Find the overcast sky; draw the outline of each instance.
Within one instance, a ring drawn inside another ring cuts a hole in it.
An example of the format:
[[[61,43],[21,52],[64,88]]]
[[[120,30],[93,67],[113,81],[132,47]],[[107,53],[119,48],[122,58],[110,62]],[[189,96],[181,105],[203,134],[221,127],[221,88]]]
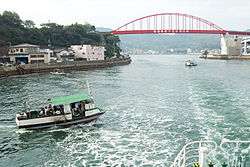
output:
[[[33,20],[37,26],[50,20],[50,22],[55,22],[62,25],[68,25],[76,22],[83,24],[87,22],[98,27],[103,27],[115,29],[132,20],[148,15],[162,13],[180,13],[193,15],[207,20],[221,27],[226,30],[243,30],[250,29],[250,0],[0,0],[0,13],[6,10],[18,13],[22,20]]]

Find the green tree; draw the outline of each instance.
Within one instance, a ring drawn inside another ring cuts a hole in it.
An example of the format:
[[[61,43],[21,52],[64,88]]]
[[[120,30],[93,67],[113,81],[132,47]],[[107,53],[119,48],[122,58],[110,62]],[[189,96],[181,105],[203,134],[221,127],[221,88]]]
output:
[[[18,27],[21,27],[22,25],[22,21],[17,13],[8,11],[4,11],[2,15],[2,22],[7,25]]]
[[[208,51],[206,49],[203,53],[203,55],[208,55]]]
[[[35,23],[31,20],[25,20],[23,23],[26,29],[27,28],[28,29],[35,28]]]
[[[22,21],[17,13],[8,11],[4,11],[2,15],[0,17],[0,35],[3,39],[1,43],[1,44],[6,45],[7,45],[10,43],[15,44],[22,43],[24,38],[23,37],[23,33],[25,29],[23,25],[22,26]]]
[[[105,55],[107,55],[109,57],[117,56],[118,58],[120,55],[121,49],[118,45],[118,44],[120,41],[119,36],[116,36],[106,32],[105,32],[101,34],[104,38],[106,44],[105,46],[106,52],[105,50]]]
[[[2,15],[0,13],[0,46],[8,46],[10,42],[12,45],[23,43],[29,43],[38,45],[47,46],[48,44],[48,39],[50,39],[52,46],[57,47],[67,47],[71,45],[79,44],[83,43],[85,44],[98,45],[105,44],[106,50],[105,54],[109,57],[116,55],[120,56],[119,55],[121,50],[118,44],[120,41],[119,37],[108,33],[104,33],[96,32],[96,27],[88,23],[84,24],[79,24],[77,23],[66,26],[60,25],[56,23],[45,23],[41,24],[41,28],[37,28],[32,20],[28,20],[22,21],[17,13],[14,12],[4,11]]]

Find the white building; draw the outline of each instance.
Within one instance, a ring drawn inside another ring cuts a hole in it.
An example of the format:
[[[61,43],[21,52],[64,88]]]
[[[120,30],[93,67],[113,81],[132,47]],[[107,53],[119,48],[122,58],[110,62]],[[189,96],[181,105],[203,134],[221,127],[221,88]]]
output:
[[[103,60],[105,59],[105,55],[104,54],[105,48],[101,46],[82,45],[72,45],[71,48],[74,52],[75,56],[75,58],[81,58],[88,61],[99,60]]]
[[[188,48],[187,51],[187,53],[192,53],[192,49],[190,48]]]
[[[62,49],[58,49],[54,50],[56,57],[58,62],[67,61],[74,61],[74,51],[70,48],[60,48]]]
[[[54,51],[50,49],[40,49],[40,52],[48,55],[48,62],[55,62],[56,61],[56,57],[54,57]]]
[[[250,55],[250,38],[248,37],[244,37],[246,38],[243,38],[241,42],[242,46],[242,53],[240,54],[245,55]]]
[[[152,50],[149,50],[144,53],[146,54],[156,54],[156,52]]]

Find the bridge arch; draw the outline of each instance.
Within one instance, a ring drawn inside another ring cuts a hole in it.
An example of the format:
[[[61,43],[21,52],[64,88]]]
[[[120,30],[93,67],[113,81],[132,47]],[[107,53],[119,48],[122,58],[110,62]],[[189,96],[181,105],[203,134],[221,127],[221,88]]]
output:
[[[156,14],[143,17],[137,19],[125,24],[117,29],[113,31],[110,32],[113,34],[135,34],[156,33],[198,33],[219,34],[225,34],[229,31],[227,31],[216,25],[204,19],[194,16],[186,14],[176,13],[162,13],[160,14]]]

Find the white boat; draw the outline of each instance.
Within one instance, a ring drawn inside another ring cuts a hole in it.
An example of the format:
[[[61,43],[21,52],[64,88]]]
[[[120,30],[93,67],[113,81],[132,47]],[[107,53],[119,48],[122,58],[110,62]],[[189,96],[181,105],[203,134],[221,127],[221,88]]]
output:
[[[49,99],[50,103],[46,110],[45,107],[39,111],[27,111],[27,104],[26,107],[25,112],[16,114],[16,123],[19,128],[25,128],[30,130],[50,128],[55,126],[62,127],[66,127],[71,125],[82,124],[88,123],[95,120],[105,113],[105,111],[99,107],[95,107],[93,99],[90,94],[80,93],[81,94],[76,94],[68,96],[57,97]]]
[[[50,72],[50,74],[57,75],[65,75],[64,71],[60,69],[56,69],[52,72]]]
[[[186,61],[185,66],[189,66],[189,67],[193,66],[197,66],[197,63],[190,61],[192,60],[187,60],[187,63]]]
[[[216,142],[212,141],[196,141],[187,144],[184,146],[175,159],[171,167],[250,167],[250,141],[225,141],[220,144],[219,149]]]

